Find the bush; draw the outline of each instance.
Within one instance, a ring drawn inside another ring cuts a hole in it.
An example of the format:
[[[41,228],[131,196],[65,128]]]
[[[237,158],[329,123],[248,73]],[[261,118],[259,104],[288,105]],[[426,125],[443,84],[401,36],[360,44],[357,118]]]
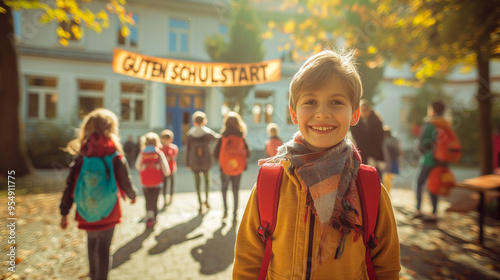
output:
[[[39,122],[28,131],[27,143],[29,156],[35,168],[54,168],[67,167],[73,158],[66,152],[62,150],[70,140],[74,139],[75,135],[72,127],[66,124],[59,124],[51,122]]]

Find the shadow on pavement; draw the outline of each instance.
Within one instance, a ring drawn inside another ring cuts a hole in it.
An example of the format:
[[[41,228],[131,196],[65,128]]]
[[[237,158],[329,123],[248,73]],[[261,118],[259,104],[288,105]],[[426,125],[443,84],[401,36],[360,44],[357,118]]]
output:
[[[185,223],[180,224],[174,227],[167,229],[161,232],[156,238],[158,244],[149,250],[149,254],[153,255],[156,254],[160,254],[164,252],[174,245],[182,243],[186,241],[192,240],[203,236],[203,234],[199,234],[191,238],[187,238],[188,234],[193,231],[201,225],[204,217],[204,215],[199,215]]]
[[[141,234],[137,236],[126,244],[117,250],[113,255],[113,262],[112,269],[119,267],[121,265],[127,261],[130,260],[130,256],[142,248],[142,244],[148,237],[153,231],[152,229],[145,229],[145,231]]]
[[[191,251],[193,258],[200,263],[200,273],[206,275],[212,275],[224,270],[233,263],[234,255],[234,250],[236,238],[236,223],[234,223],[227,233],[223,236],[222,232],[226,225],[224,221],[220,228],[214,232],[214,238],[207,240],[206,244],[193,248]]]

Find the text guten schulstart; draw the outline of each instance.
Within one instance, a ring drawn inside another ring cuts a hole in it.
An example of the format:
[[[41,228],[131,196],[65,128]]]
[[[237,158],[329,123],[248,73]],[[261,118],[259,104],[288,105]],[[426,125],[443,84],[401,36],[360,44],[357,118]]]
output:
[[[205,87],[245,86],[278,81],[281,79],[281,62],[279,59],[254,63],[240,63],[242,64],[224,63],[194,62],[147,56],[116,48],[114,51],[113,64],[113,72],[147,80],[172,84]]]

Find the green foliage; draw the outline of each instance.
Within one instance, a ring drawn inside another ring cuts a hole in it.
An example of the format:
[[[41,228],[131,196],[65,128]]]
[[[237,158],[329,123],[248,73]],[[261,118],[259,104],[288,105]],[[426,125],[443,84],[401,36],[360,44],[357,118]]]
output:
[[[27,137],[28,153],[35,168],[57,168],[68,165],[71,161],[69,154],[62,150],[66,147],[67,143],[75,137],[74,130],[65,124],[58,124],[51,122],[39,122],[36,126],[37,129],[36,133],[32,133]]]
[[[231,23],[229,27],[229,42],[226,42],[221,35],[215,35],[206,37],[205,42],[205,49],[212,60],[218,62],[241,63],[259,62],[263,60],[265,53],[262,43],[261,24],[256,16],[255,11],[248,0],[232,0],[233,11],[233,15]],[[243,111],[244,100],[253,86],[246,86],[242,87],[227,87],[222,89],[225,101],[231,110]]]

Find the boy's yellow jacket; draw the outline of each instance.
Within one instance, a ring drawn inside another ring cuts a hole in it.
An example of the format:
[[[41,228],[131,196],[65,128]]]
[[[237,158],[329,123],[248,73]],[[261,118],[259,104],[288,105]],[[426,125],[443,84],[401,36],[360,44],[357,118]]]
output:
[[[272,254],[266,279],[305,279],[306,274],[309,238],[311,209],[306,207],[306,199],[307,195],[298,180],[298,174],[291,174],[287,173],[289,162],[283,162],[284,172],[280,194],[276,227],[272,237]],[[365,262],[365,248],[362,235],[354,243],[352,232],[347,238],[343,255],[336,261],[334,257],[340,236],[337,230],[329,228],[326,235],[320,264],[318,256],[319,242],[321,238],[320,222],[316,219],[313,235],[311,279],[369,279]],[[260,222],[256,191],[254,186],[239,228],[235,250],[235,258],[233,274],[233,279],[257,279],[264,253],[265,246],[257,232]],[[381,188],[378,218],[375,233],[379,240],[378,246],[371,251],[372,262],[377,278],[385,280],[399,279],[400,263],[400,249],[394,212],[386,188]],[[362,218],[360,202],[358,196],[358,202],[361,222]]]

